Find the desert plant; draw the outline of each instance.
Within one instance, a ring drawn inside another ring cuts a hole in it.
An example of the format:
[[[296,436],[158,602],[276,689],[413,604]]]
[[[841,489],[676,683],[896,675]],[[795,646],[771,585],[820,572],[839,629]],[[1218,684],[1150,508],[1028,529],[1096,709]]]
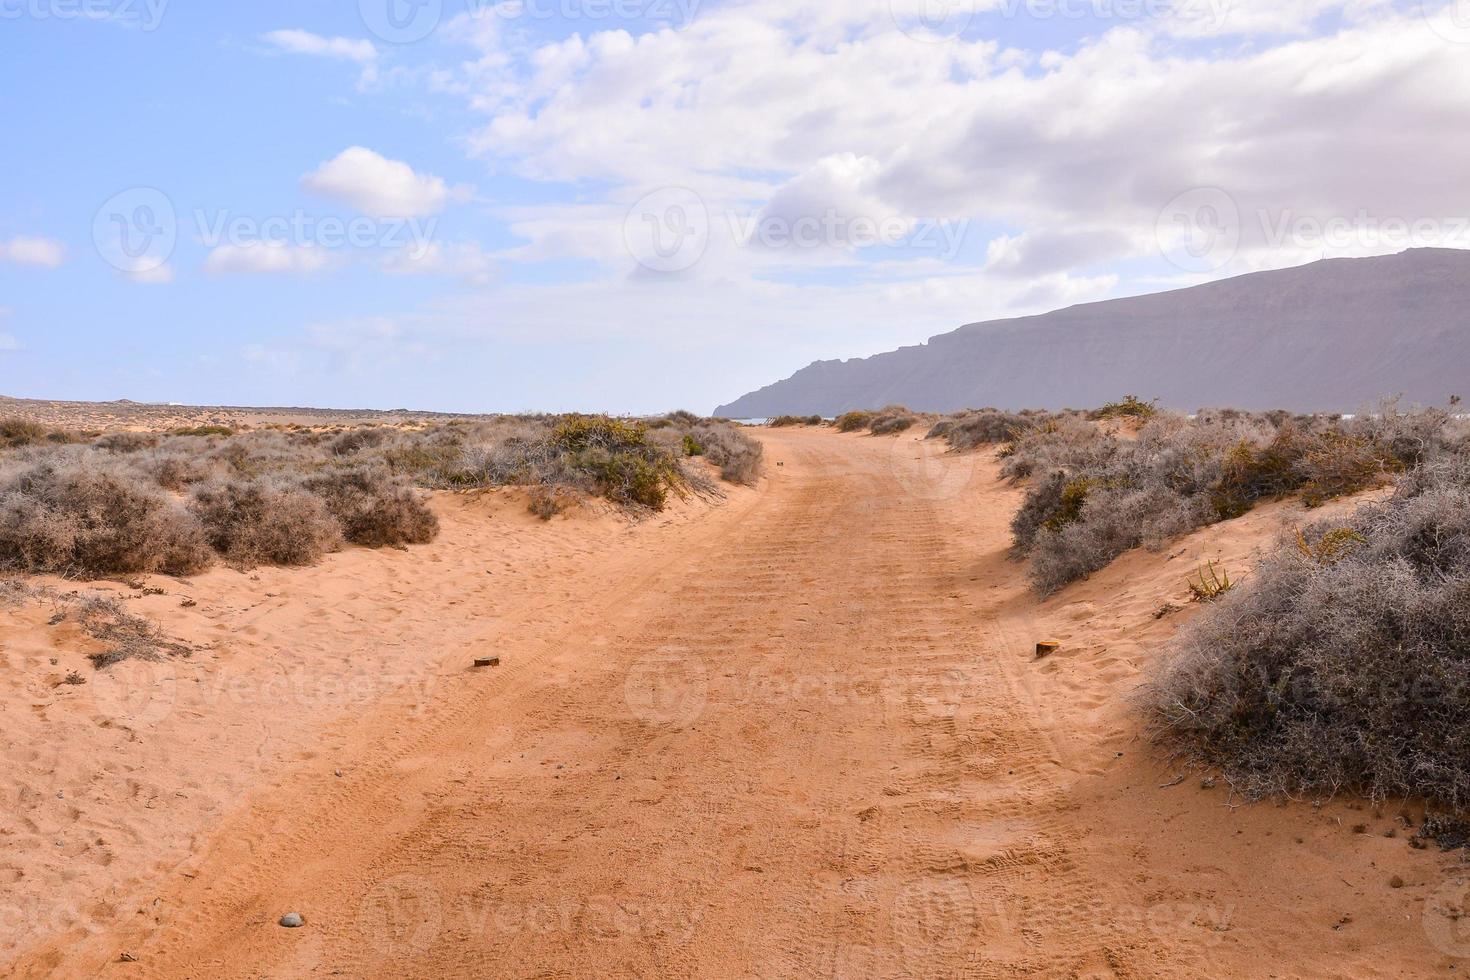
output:
[[[1194,579],[1187,583],[1195,602],[1213,602],[1232,590],[1236,583],[1231,580],[1228,571],[1222,571],[1214,561],[1208,561],[1198,569]]]
[[[864,430],[869,426],[873,417],[873,413],[866,411],[850,411],[837,416],[833,424],[839,432],[847,433]]]
[[[0,565],[19,570],[88,577],[134,572],[194,573],[208,566],[213,556],[199,522],[157,489],[123,470],[63,462],[43,462],[22,470],[0,486]]]
[[[1189,760],[1222,769],[1236,788],[1252,798],[1279,793],[1357,791],[1377,798],[1414,795],[1462,812],[1470,801],[1470,491],[1461,463],[1438,467],[1401,486],[1390,500],[1362,508],[1346,523],[1325,522],[1301,532],[1269,558],[1249,583],[1216,602],[1181,634],[1160,677],[1146,691],[1144,703],[1156,737]]]
[[[266,479],[211,483],[196,489],[188,508],[202,522],[212,546],[237,568],[249,568],[259,564],[308,565],[342,546],[343,530],[321,498],[305,490]]]
[[[330,512],[339,522],[344,537],[352,543],[372,548],[431,542],[439,531],[438,519],[406,481],[392,475],[384,467],[352,466],[321,473],[304,479],[303,486],[322,498]]]
[[[1091,413],[1090,417],[1095,420],[1101,420],[1117,418],[1129,418],[1148,419],[1154,417],[1159,411],[1154,403],[1144,402],[1135,395],[1129,394],[1120,402],[1108,403]]]

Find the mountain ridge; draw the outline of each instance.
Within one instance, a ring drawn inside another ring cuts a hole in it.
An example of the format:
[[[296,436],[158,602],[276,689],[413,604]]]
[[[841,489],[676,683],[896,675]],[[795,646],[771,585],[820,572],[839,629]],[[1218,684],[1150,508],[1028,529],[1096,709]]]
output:
[[[1399,396],[1419,404],[1438,404],[1470,388],[1470,250],[1429,248],[1376,257],[1327,259],[1291,268],[1251,273],[1190,287],[1070,306],[1047,313],[972,323],[913,345],[863,358],[816,361],[794,374],[715,409],[717,416],[766,417],[781,414],[827,414],[900,402],[916,410],[946,412],[985,405],[1007,408],[1058,408],[1099,404],[1130,392],[1182,411],[1217,404],[1249,409],[1282,408],[1299,411],[1352,411],[1386,397]]]

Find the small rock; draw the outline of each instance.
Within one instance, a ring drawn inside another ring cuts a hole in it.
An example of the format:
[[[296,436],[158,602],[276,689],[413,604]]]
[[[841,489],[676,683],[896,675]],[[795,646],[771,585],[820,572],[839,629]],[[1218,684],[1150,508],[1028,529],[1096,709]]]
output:
[[[279,921],[280,926],[287,928],[299,928],[305,925],[304,917],[300,913],[291,912],[282,916]]]
[[[119,962],[128,963],[137,962],[137,958],[129,952],[122,952],[119,956]]]
[[[492,656],[490,657],[484,657],[476,658],[474,662],[476,668],[496,667],[500,665],[500,656]]]
[[[1394,875],[1390,878],[1389,883],[1390,887],[1394,889],[1399,889],[1405,886],[1405,880],[1400,875]]]

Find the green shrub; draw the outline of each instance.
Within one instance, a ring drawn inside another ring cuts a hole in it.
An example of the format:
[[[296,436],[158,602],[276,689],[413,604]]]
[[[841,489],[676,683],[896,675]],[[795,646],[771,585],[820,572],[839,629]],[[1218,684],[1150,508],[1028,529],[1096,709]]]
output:
[[[838,416],[834,422],[834,426],[839,432],[848,433],[867,429],[873,417],[873,413],[865,411],[849,411]]]
[[[1158,414],[1158,410],[1153,403],[1144,402],[1130,393],[1120,402],[1109,403],[1093,411],[1089,416],[1095,420],[1101,420],[1119,418],[1134,418],[1147,420]]]

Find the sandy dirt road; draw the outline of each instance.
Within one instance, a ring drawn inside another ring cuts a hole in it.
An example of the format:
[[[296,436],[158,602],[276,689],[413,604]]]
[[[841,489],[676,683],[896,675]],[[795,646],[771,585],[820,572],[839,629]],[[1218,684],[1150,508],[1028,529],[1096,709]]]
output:
[[[1030,645],[1091,595],[1050,611],[1036,606],[1004,552],[1016,496],[981,458],[935,457],[920,441],[768,432],[769,485],[580,570],[557,617],[503,610],[483,640],[506,658],[499,670],[458,673],[413,710],[389,696],[349,722],[330,753],[247,798],[208,838],[189,874],[158,883],[155,897],[88,942],[43,945],[20,962],[20,974],[186,977],[900,977],[1404,976],[1443,972],[1455,961],[1426,937],[1409,894],[1373,886],[1405,849],[1397,840],[1318,870],[1301,858],[1359,840],[1297,810],[1225,808],[1192,787],[1162,791],[1164,771],[1131,736],[1111,661],[1065,661],[1039,672]],[[304,914],[304,929],[277,926],[286,911]]]

